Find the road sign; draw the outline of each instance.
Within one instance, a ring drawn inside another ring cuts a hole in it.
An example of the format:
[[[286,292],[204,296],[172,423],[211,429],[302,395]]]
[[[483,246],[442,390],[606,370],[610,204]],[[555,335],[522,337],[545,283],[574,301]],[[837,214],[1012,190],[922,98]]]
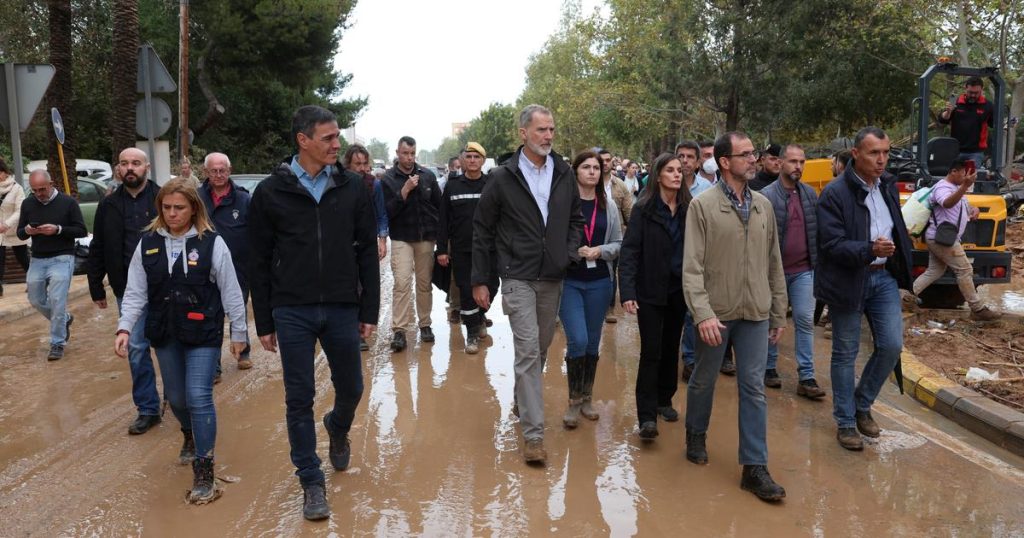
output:
[[[150,98],[151,108],[147,112],[146,105],[146,100],[142,99],[137,102],[136,109],[136,128],[137,134],[141,137],[147,138],[151,135],[148,130],[148,122],[152,122],[153,128],[152,136],[155,138],[161,136],[167,132],[171,126],[172,116],[172,112],[168,104],[163,100],[159,98]]]
[[[52,107],[51,110],[51,119],[55,135],[58,141],[62,146],[65,142],[65,130],[61,115],[56,107]]]
[[[148,91],[151,93],[172,93],[177,90],[177,86],[170,74],[159,58],[151,45],[146,44],[139,47],[139,56],[137,82],[137,92],[142,93],[147,91],[146,84],[145,85],[147,73],[149,77],[149,87]]]
[[[13,70],[7,69],[5,63],[5,68],[0,74],[0,101],[5,105],[0,108],[0,122],[6,130],[11,130],[11,115],[14,114],[18,120],[18,126],[19,132],[24,132],[30,123],[38,106],[46,92],[55,72],[55,68],[51,65],[45,64],[13,64]],[[7,81],[8,73],[13,73],[13,81]]]

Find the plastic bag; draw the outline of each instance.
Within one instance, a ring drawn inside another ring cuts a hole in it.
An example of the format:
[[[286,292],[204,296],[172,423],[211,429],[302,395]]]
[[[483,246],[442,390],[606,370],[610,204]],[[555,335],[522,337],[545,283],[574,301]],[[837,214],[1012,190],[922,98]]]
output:
[[[931,206],[930,195],[933,189],[929,187],[918,190],[911,194],[907,201],[903,206],[901,211],[909,234],[913,236],[919,236],[924,232],[931,214]]]
[[[980,368],[974,367],[970,367],[967,372],[965,378],[967,382],[977,382],[993,380],[999,380],[999,372],[992,373]]]

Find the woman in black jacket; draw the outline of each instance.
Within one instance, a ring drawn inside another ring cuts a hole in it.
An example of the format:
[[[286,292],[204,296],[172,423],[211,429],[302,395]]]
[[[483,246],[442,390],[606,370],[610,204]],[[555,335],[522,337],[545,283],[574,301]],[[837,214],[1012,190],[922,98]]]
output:
[[[686,307],[682,296],[682,257],[686,210],[691,198],[682,181],[682,164],[675,155],[664,153],[657,158],[652,167],[647,187],[643,191],[631,216],[620,254],[620,296],[625,312],[638,315],[641,349],[635,392],[641,439],[651,441],[658,435],[657,416],[661,415],[665,421],[677,421],[680,415],[672,407],[672,398],[676,392],[679,346]]]

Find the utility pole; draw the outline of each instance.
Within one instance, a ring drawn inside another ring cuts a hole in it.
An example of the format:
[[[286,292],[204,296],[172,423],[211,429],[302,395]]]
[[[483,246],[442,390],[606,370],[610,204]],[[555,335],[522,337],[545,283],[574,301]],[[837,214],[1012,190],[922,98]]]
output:
[[[179,144],[178,148],[179,166],[183,159],[187,158],[189,149],[189,129],[188,122],[189,112],[188,85],[189,61],[189,0],[180,0],[179,58],[178,105],[179,124],[178,135]]]

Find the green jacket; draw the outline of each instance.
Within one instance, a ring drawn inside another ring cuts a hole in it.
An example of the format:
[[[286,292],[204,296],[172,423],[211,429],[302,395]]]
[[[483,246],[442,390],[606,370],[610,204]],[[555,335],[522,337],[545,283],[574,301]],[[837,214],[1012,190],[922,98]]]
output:
[[[740,320],[761,321],[768,319],[770,328],[786,327],[787,289],[781,258],[776,221],[771,203],[760,193],[753,191],[749,219],[745,225],[737,211],[722,189],[715,187],[707,190],[694,199],[688,207],[685,233],[683,263],[683,292],[695,325],[716,316],[720,321]]]

